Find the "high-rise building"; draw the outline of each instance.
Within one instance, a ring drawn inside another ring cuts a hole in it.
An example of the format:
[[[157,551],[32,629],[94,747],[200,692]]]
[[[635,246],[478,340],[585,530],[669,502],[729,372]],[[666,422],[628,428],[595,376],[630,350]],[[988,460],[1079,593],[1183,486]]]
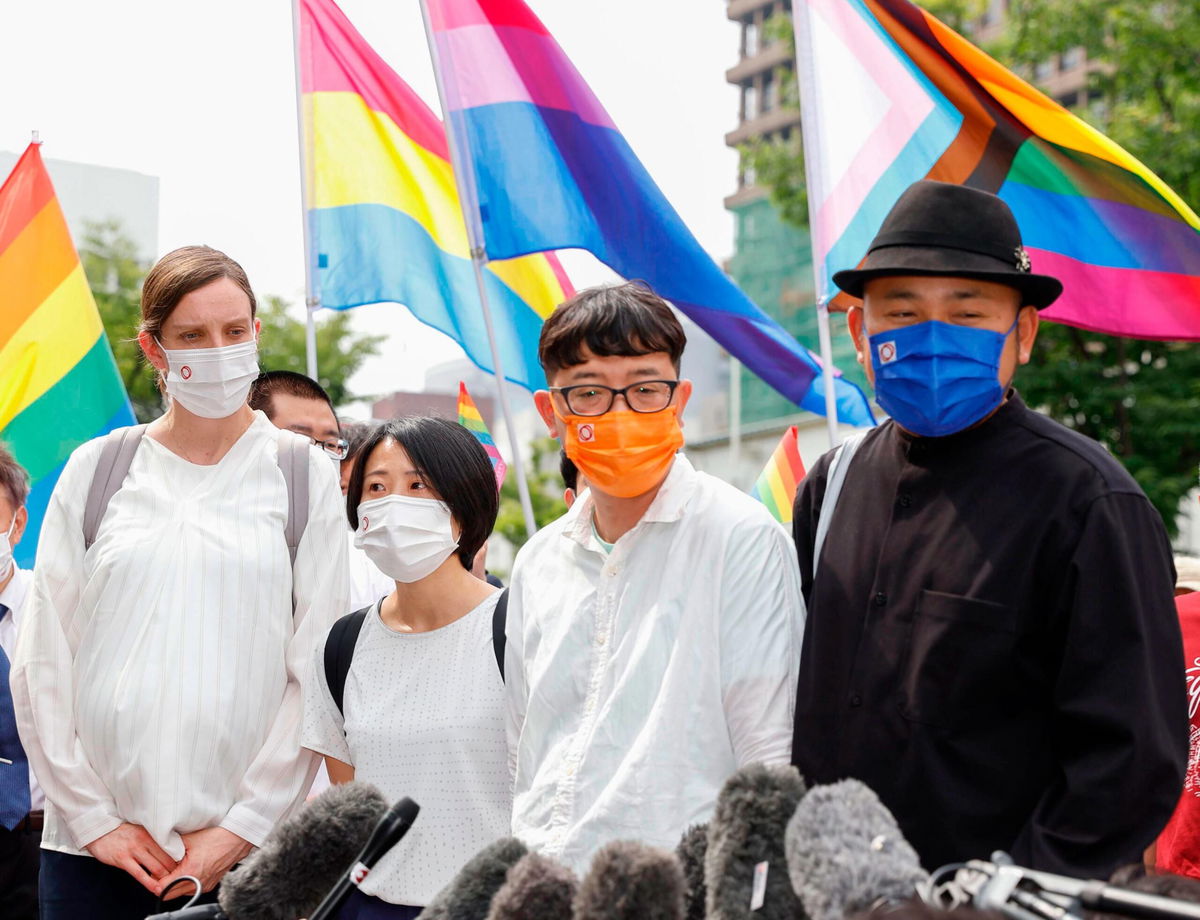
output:
[[[811,250],[807,231],[785,223],[742,157],[735,190],[724,202],[735,218],[735,253],[726,266],[733,277],[753,300],[807,347],[817,352],[819,344]],[[734,149],[761,142],[798,143],[800,128],[800,113],[794,79],[794,58],[790,44],[779,35],[781,25],[786,33],[791,0],[728,0],[727,16],[740,26],[739,61],[726,72],[727,80],[741,90],[737,127],[726,135],[726,143]],[[795,417],[796,407],[747,370],[742,370],[742,423],[750,425]],[[854,382],[866,385],[841,316],[833,316],[835,364]]]

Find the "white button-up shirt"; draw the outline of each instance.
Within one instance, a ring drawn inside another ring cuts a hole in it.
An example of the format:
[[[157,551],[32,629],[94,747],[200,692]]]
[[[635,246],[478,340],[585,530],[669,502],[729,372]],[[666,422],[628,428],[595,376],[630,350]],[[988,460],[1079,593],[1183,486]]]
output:
[[[514,835],[581,872],[595,850],[614,839],[630,838],[673,849],[687,826],[710,818],[721,786],[737,767],[752,762],[790,762],[797,675],[805,614],[797,565],[789,536],[758,502],[694,467],[681,455],[643,519],[606,553],[594,536],[592,497],[584,494],[569,513],[534,536],[517,556],[511,582],[505,663],[510,761],[514,776]]]

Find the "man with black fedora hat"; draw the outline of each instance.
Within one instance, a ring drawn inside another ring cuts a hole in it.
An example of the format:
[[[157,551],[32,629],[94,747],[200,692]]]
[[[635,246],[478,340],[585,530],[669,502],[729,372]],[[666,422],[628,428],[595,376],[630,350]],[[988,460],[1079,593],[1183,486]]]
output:
[[[854,776],[875,788],[929,868],[1006,849],[1021,866],[1101,878],[1123,863],[1136,861],[1167,820],[1178,798],[1189,748],[1185,691],[1177,670],[1182,644],[1174,611],[1172,555],[1163,522],[1133,479],[1101,446],[1028,408],[1011,386],[1018,366],[1028,362],[1038,329],[1038,313],[1063,291],[1058,279],[1033,273],[1015,219],[1001,198],[967,187],[924,180],[908,188],[888,215],[860,267],[833,275],[840,289],[863,300],[847,316],[859,358],[890,420],[819,459],[801,486],[794,509],[794,532],[808,613],[799,678],[793,760],[812,784]]]

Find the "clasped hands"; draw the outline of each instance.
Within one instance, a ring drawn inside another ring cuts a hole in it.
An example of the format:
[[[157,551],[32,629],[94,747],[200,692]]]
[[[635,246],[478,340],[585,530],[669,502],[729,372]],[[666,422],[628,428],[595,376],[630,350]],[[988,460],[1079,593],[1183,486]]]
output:
[[[229,870],[250,852],[252,844],[222,827],[213,827],[182,835],[185,851],[183,859],[177,862],[160,847],[142,826],[125,823],[87,845],[86,850],[101,862],[123,869],[153,894],[157,896],[177,879],[188,875],[199,879],[204,892],[212,890]],[[178,895],[185,896],[190,893],[181,885]]]

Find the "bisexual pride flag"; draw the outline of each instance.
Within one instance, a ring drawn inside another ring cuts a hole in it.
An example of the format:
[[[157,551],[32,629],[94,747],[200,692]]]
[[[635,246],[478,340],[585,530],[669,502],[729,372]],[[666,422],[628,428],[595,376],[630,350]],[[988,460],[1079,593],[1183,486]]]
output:
[[[25,535],[15,551],[16,562],[24,568],[32,565],[47,503],[65,463],[76,446],[115,429],[136,422],[102,325],[101,319],[37,144],[30,144],[0,189],[0,439],[30,476],[31,490],[26,504],[29,517]]]
[[[1154,339],[1200,340],[1200,220],[1190,207],[1144,164],[1092,127],[997,63],[928,13],[906,0],[794,0],[813,244],[821,296],[835,293],[831,273],[858,265],[890,207],[910,183],[925,178],[963,184],[997,194],[1012,207],[1034,270],[1063,280],[1064,294],[1042,316],[1102,333]],[[835,306],[854,302],[840,294]]]
[[[825,414],[824,385],[818,360],[744,295],[705,252],[665,198],[594,95],[543,24],[520,0],[426,0],[451,129],[464,155],[489,257],[507,258],[550,249],[585,248],[626,279],[641,279],[686,314],[743,364],[790,400],[813,412]],[[840,378],[835,382],[839,419],[859,426],[874,423],[866,400],[859,388]]]
[[[311,240],[316,254],[314,286],[322,306],[340,310],[383,301],[402,304],[423,322],[453,338],[479,367],[494,372],[468,241],[441,121],[364,40],[332,0],[300,0],[298,42]],[[553,253],[487,263],[483,274],[506,378],[533,390],[546,384],[536,354],[542,321],[574,291]]]

